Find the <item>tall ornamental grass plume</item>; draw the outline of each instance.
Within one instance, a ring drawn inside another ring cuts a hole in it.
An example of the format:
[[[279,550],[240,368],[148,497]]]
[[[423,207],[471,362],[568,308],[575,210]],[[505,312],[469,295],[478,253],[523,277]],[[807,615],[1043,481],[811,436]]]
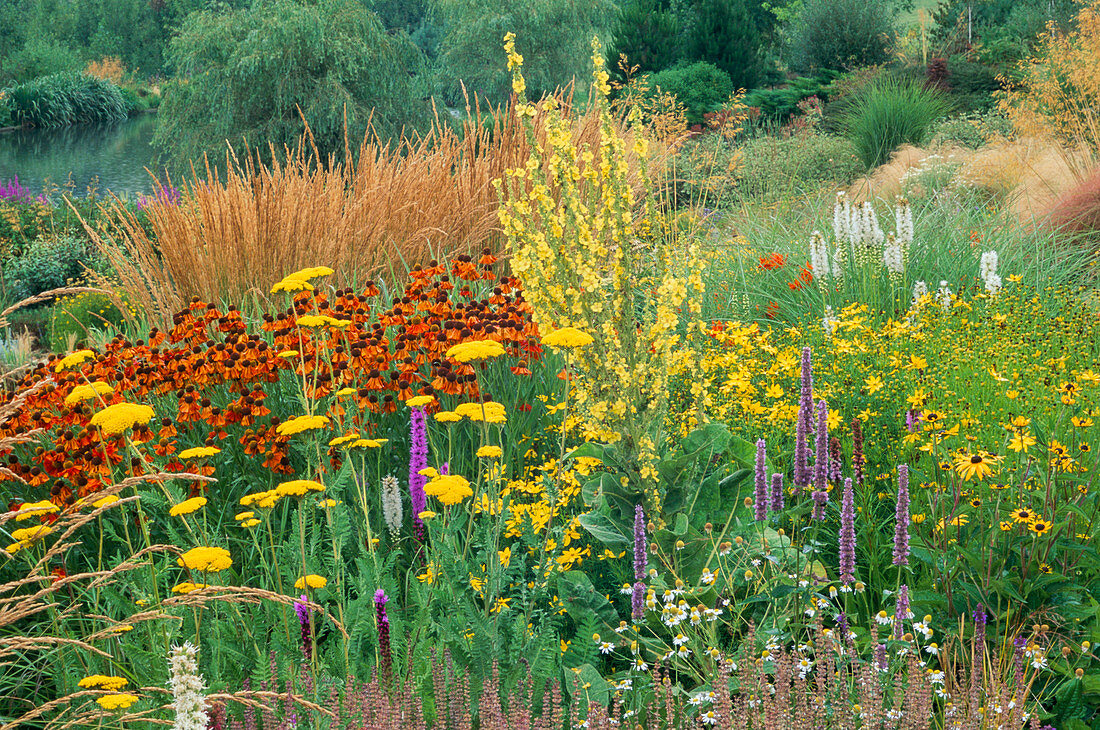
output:
[[[685,235],[666,218],[650,185],[646,164],[637,164],[643,182],[636,191],[630,184],[631,159],[645,160],[650,153],[638,110],[630,111],[623,127],[613,116],[608,101],[610,87],[600,46],[593,40],[593,92],[590,105],[601,117],[597,143],[578,144],[571,133],[574,122],[554,97],[532,104],[526,98],[521,56],[516,52],[513,34],[506,35],[506,51],[517,97],[516,112],[526,125],[531,150],[528,158],[505,172],[500,187],[504,199],[499,213],[515,274],[524,284],[524,296],[532,307],[534,320],[543,332],[569,327],[585,332],[595,340],[573,356],[574,398],[579,427],[586,438],[617,443],[623,454],[631,490],[645,494],[648,511],[658,520],[661,513],[656,467],[657,439],[667,405],[668,374],[674,362],[693,357],[682,341],[690,320],[700,312],[701,266],[693,236]],[[532,119],[542,113],[547,129],[545,143],[539,143]]]
[[[922,145],[930,138],[934,123],[951,111],[950,102],[942,93],[913,81],[882,79],[874,82],[858,95],[841,120],[842,130],[854,145],[861,160],[869,168],[877,167],[887,161],[894,150],[902,144]]]

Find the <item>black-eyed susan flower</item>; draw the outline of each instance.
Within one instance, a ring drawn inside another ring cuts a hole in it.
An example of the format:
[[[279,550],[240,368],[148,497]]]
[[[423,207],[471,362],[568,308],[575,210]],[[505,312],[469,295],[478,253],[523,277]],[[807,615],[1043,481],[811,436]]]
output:
[[[992,473],[992,467],[996,462],[996,457],[980,452],[971,454],[965,452],[958,455],[955,460],[954,465],[957,472],[965,481],[969,481],[973,478],[983,479]]]
[[[1053,526],[1051,522],[1041,518],[1035,518],[1028,524],[1028,529],[1037,535],[1041,536],[1049,532]]]
[[[1028,524],[1037,517],[1035,513],[1026,507],[1014,509],[1011,515],[1014,521],[1019,524]]]
[[[219,572],[228,568],[232,565],[232,560],[228,550],[219,547],[201,546],[187,551],[177,560],[178,565],[196,571],[210,573]]]

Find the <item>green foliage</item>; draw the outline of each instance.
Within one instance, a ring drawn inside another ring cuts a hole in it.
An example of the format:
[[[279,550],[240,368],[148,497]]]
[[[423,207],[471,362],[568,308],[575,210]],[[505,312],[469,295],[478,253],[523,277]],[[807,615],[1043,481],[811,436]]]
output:
[[[806,0],[800,11],[790,22],[787,28],[788,44],[791,63],[794,68],[805,71],[820,69],[848,70],[884,62],[888,57],[887,46],[893,23],[892,11],[885,0]]]
[[[83,66],[80,56],[69,46],[46,37],[36,35],[29,38],[21,50],[11,56],[3,65],[3,74],[0,78],[6,78],[16,83],[23,83],[40,77],[61,73],[72,73],[79,72]]]
[[[971,61],[961,56],[954,56],[949,59],[946,83],[954,101],[960,109],[982,111],[990,109],[993,105],[993,94],[1001,88],[1001,84],[998,80],[996,70],[989,66]]]
[[[463,99],[463,88],[495,103],[504,102],[512,94],[511,77],[506,68],[505,56],[500,49],[503,36],[510,31],[516,34],[517,51],[524,56],[524,73],[529,98],[537,98],[574,82],[582,96],[586,92],[590,66],[592,37],[608,38],[614,21],[615,5],[609,0],[578,3],[573,0],[546,0],[536,3],[519,0],[438,0],[446,30],[439,52],[443,75],[440,81],[442,94],[446,102],[456,104]]]
[[[84,123],[115,121],[126,118],[129,108],[126,100],[118,86],[110,82],[75,72],[66,72],[38,78],[3,90],[9,106],[9,115],[14,124],[42,127],[53,127]]]
[[[91,292],[61,298],[51,309],[49,341],[51,349],[57,352],[64,352],[85,343],[93,331],[110,331],[119,329],[125,320],[125,316],[113,298],[109,295]]]
[[[1013,132],[1012,124],[1008,119],[997,113],[984,114],[971,112],[948,118],[937,124],[931,136],[934,145],[958,146],[973,149],[978,149],[993,139],[1010,137]]]
[[[798,111],[798,103],[812,96],[827,98],[829,83],[839,75],[835,72],[827,71],[813,76],[802,76],[792,79],[781,87],[754,90],[745,95],[743,102],[745,106],[758,108],[763,120],[784,122]]]
[[[751,88],[756,85],[761,67],[759,48],[761,37],[749,8],[749,0],[696,0],[691,6],[685,26],[684,57],[686,61],[700,61],[712,64],[729,75],[735,88]]]
[[[239,10],[197,12],[189,17],[171,44],[170,57],[181,75],[166,88],[153,143],[175,161],[197,159],[205,152],[224,153],[226,139],[237,148],[243,139],[265,153],[270,142],[277,149],[294,144],[304,130],[302,116],[308,124],[312,139],[322,157],[343,152],[345,124],[349,140],[359,140],[370,128],[385,139],[404,129],[413,129],[427,121],[428,108],[409,73],[415,72],[418,54],[406,36],[386,34],[377,15],[353,0],[326,0],[307,6],[290,0],[275,0]]]
[[[932,13],[934,38],[938,44],[954,53],[962,53],[975,45],[978,56],[983,63],[995,66],[1001,71],[1009,71],[1017,61],[1032,54],[1038,37],[1046,29],[1048,22],[1064,29],[1070,25],[1079,5],[1071,0],[943,0]]]
[[[651,73],[673,66],[681,57],[681,27],[679,17],[664,0],[628,0],[621,8],[613,43],[608,44],[607,65],[612,72],[618,72],[620,56],[625,55],[630,66],[637,66],[640,73]]]
[[[41,292],[65,286],[69,282],[83,278],[86,267],[95,267],[96,258],[88,242],[71,235],[64,235],[51,238],[46,236],[33,240],[21,255],[4,261],[4,279],[14,298],[18,300],[36,295]]]
[[[734,90],[733,84],[728,74],[710,63],[696,62],[690,64],[682,65],[653,74],[649,80],[650,94],[655,94],[659,91],[672,93],[685,108],[685,115],[689,124],[702,124],[704,114],[717,111],[729,100]]]
[[[862,172],[863,167],[854,145],[845,138],[825,134],[809,133],[782,138],[763,136],[746,143],[742,150],[741,164],[737,172],[737,193],[742,199],[755,198],[773,200],[817,190],[823,187],[846,186]]]
[[[886,161],[895,148],[902,144],[923,145],[928,139],[936,122],[950,111],[950,102],[942,93],[924,87],[917,82],[887,79],[874,82],[862,93],[853,98],[853,102],[841,121],[842,130],[855,146],[861,159],[867,167],[875,167]]]

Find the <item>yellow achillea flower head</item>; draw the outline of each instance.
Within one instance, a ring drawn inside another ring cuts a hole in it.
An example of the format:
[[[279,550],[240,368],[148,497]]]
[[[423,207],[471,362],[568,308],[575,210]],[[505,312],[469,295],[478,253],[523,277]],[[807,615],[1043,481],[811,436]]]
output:
[[[17,540],[23,543],[30,544],[36,540],[41,540],[55,530],[45,524],[37,524],[32,528],[24,528],[21,530],[14,530],[11,534],[12,540]]]
[[[384,440],[364,439],[357,439],[348,446],[349,449],[354,448],[380,448]]]
[[[542,338],[542,343],[550,347],[562,349],[563,348],[576,348],[585,347],[591,344],[595,340],[592,336],[585,332],[573,327],[563,327],[549,333]]]
[[[14,518],[18,521],[59,511],[58,506],[47,500],[36,502],[23,504]]]
[[[339,446],[356,440],[360,438],[360,433],[354,432],[349,434],[331,439],[328,443],[328,446],[333,447]]]
[[[296,350],[286,350],[277,354],[277,357],[288,359],[298,356],[299,352]]]
[[[106,407],[95,414],[90,421],[91,425],[99,426],[105,435],[119,434],[135,425],[148,423],[155,415],[154,409],[146,405],[127,403],[118,403]]]
[[[255,516],[254,512],[250,511],[247,511],[236,514],[234,519],[237,521],[241,521],[254,518]]]
[[[170,516],[180,516],[190,514],[200,509],[208,503],[206,497],[194,497],[171,507],[169,511]]]
[[[120,693],[99,697],[96,701],[100,706],[107,710],[127,709],[132,705],[137,702],[139,698],[135,695],[126,693]]]
[[[322,576],[314,574],[310,574],[298,579],[295,584],[295,588],[299,590],[304,590],[308,587],[309,589],[316,590],[323,589],[327,584],[327,579]]]
[[[122,677],[102,675],[89,675],[78,682],[79,687],[87,689],[100,689],[108,691],[117,691],[130,684],[127,679]]]
[[[313,267],[307,267],[286,276],[284,280],[296,280],[307,281],[314,278],[332,275],[334,270],[326,266],[317,266]]]
[[[187,448],[178,454],[178,458],[183,459],[199,458],[213,456],[221,452],[220,448],[209,446]]]
[[[65,369],[84,362],[95,357],[95,353],[91,350],[84,349],[72,353],[61,359],[55,367],[55,372],[60,372]]]
[[[113,495],[109,495],[93,502],[92,504],[93,508],[98,509],[111,504],[115,502],[119,501],[119,497]]]
[[[65,397],[64,401],[66,405],[72,405],[78,402],[113,393],[114,391],[113,387],[106,383],[102,382],[94,382],[89,384],[81,384],[77,386]]]
[[[434,418],[439,422],[447,423],[460,421],[463,417],[454,411],[442,411],[434,414]]]
[[[328,425],[330,421],[327,417],[321,416],[299,416],[290,419],[278,425],[276,429],[277,433],[282,436],[287,436],[294,435],[309,430],[322,428]]]
[[[350,387],[346,387],[339,390],[334,394],[339,397],[357,394],[357,389]]]
[[[467,479],[459,475],[440,475],[431,479],[425,486],[425,493],[436,498],[445,505],[455,505],[474,495]]]
[[[205,588],[206,586],[202,584],[197,584],[187,581],[178,584],[171,589],[172,593],[185,594]]]
[[[291,480],[280,484],[274,491],[280,496],[292,496],[299,497],[303,496],[310,491],[316,491],[320,492],[325,490],[325,486],[318,482],[311,480]]]
[[[504,347],[498,342],[494,340],[474,340],[454,345],[446,351],[446,356],[462,363],[497,357],[505,354]]]
[[[254,518],[248,519],[241,522],[240,525],[243,528],[251,528],[259,524],[260,524],[261,520]]]
[[[271,294],[282,292],[311,291],[315,288],[310,283],[304,280],[286,278],[274,284],[271,290]]]
[[[338,321],[331,317],[323,315],[303,315],[297,319],[297,322],[300,326],[313,328],[323,326],[327,324],[334,324]]]
[[[200,546],[187,551],[177,560],[178,565],[195,571],[211,573],[219,572],[228,568],[232,565],[232,560],[228,551],[224,548],[204,546]]]
[[[413,408],[426,406],[435,400],[435,397],[431,395],[417,395],[406,401],[406,405]]]
[[[488,423],[495,424],[502,424],[506,422],[505,407],[501,404],[493,401],[489,401],[484,403],[478,403],[474,402],[461,404],[455,408],[455,412],[460,416],[469,418],[472,421],[479,421],[483,420]]]
[[[476,452],[476,456],[480,458],[500,458],[502,455],[502,449],[498,446],[481,446]]]

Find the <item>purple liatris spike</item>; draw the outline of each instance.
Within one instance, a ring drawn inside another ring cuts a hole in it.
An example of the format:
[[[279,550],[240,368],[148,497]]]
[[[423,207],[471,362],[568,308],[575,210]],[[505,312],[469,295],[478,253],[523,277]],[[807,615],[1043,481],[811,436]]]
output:
[[[855,553],[854,506],[853,484],[851,479],[845,479],[841,510],[841,525],[839,535],[839,558],[840,580],[846,586],[854,583]]]
[[[756,444],[755,474],[754,505],[754,516],[757,521],[766,520],[768,511],[768,486],[766,468],[766,444],[764,439],[759,439]]]
[[[773,513],[783,510],[785,496],[783,480],[783,474],[777,472],[772,475],[771,486],[771,491],[770,508]]]
[[[646,568],[648,560],[647,556],[646,535],[645,516],[643,507],[639,503],[635,509],[634,532],[634,573],[636,581],[642,581],[646,576]]]
[[[390,642],[390,631],[388,617],[385,606],[388,599],[383,589],[378,589],[375,594],[374,599],[378,632],[378,637],[383,674],[388,677],[391,671],[392,663],[392,658]]]
[[[894,635],[895,639],[901,639],[904,634],[903,622],[913,619],[913,615],[910,609],[909,590],[907,584],[902,584],[899,588],[895,607],[894,628]]]
[[[898,492],[896,505],[894,546],[893,551],[893,566],[904,566],[909,564],[909,529],[910,519],[909,508],[910,498],[909,491],[908,468],[906,464],[898,465]]]
[[[412,510],[413,524],[418,538],[423,536],[424,525],[419,515],[426,510],[426,495],[424,489],[428,478],[419,472],[427,467],[428,447],[426,419],[426,415],[423,407],[416,407],[411,410],[410,417],[410,448],[409,471],[409,488]]]
[[[309,598],[305,595],[301,595],[301,601],[294,601],[294,609],[300,624],[301,632],[301,644],[306,661],[312,660],[312,653],[311,618],[309,606],[307,604]]]
[[[809,467],[808,441],[813,415],[812,361],[810,347],[805,347],[802,352],[801,369],[801,387],[798,418],[796,426],[796,437],[794,475],[793,480],[797,488],[809,485],[811,474]]]

